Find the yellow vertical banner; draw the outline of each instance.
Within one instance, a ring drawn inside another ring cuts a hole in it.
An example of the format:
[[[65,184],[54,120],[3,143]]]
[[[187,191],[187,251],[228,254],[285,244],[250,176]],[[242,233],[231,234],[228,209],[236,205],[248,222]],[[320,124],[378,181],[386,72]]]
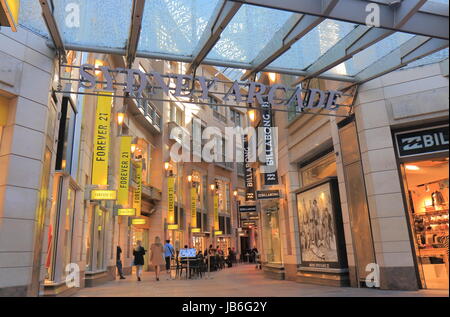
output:
[[[9,25],[14,33],[15,31],[16,33],[19,18],[20,4],[20,0],[0,0],[0,7],[4,8],[3,9],[4,15],[3,17],[0,13],[0,22],[4,25]],[[6,21],[3,21],[2,17],[6,19]]]
[[[136,168],[135,169],[135,177],[136,189],[134,190],[133,197],[133,207],[136,211],[136,216],[140,216],[141,214],[141,207],[142,187],[142,161],[136,161],[135,164]]]
[[[128,206],[129,202],[129,192],[130,170],[131,147],[132,137],[130,136],[122,136],[120,139],[120,152],[119,175],[118,200],[117,204],[123,207]]]
[[[219,221],[219,197],[217,193],[215,193],[214,196],[214,229],[216,230],[220,230]]]
[[[197,188],[194,186],[192,186],[191,189],[191,228],[197,228]]]
[[[168,224],[175,224],[175,177],[171,176],[167,178],[168,194]]]
[[[94,136],[94,148],[92,168],[92,185],[108,185],[108,160],[110,145],[110,131],[111,113],[111,109],[113,98],[111,97],[99,96],[97,100],[96,116]]]

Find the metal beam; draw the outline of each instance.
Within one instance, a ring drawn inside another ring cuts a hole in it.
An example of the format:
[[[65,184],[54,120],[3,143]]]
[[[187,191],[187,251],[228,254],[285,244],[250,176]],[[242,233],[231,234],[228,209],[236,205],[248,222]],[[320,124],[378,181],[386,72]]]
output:
[[[63,40],[60,33],[55,19],[53,13],[53,5],[51,1],[45,0],[39,0],[42,10],[42,15],[45,22],[48,30],[53,42],[54,47],[60,57],[65,64],[67,61],[66,52]]]
[[[413,0],[402,0],[400,5],[395,6],[393,1],[386,1],[340,0],[334,9],[329,14],[323,15],[321,1],[315,0],[228,0],[230,1],[249,4],[311,15],[317,16],[359,24],[366,25],[368,16],[370,12],[368,5],[372,3],[378,4],[379,8],[380,27],[386,29],[449,40],[449,8],[448,4],[436,3],[427,3],[419,10],[410,16],[405,12],[412,12],[413,6],[420,6],[421,1]],[[408,21],[402,25],[401,21],[406,19]]]
[[[254,74],[260,71],[266,67],[280,56],[290,49],[292,45],[303,37],[325,20],[325,18],[300,14],[293,14],[278,32],[274,35],[270,41],[260,52],[257,57],[251,63],[254,67],[240,78],[244,80],[249,78]],[[318,1],[322,7],[322,14],[327,15],[335,7],[339,0]]]
[[[139,41],[141,30],[145,4],[145,0],[133,0],[132,9],[132,18],[129,35],[126,52],[127,67],[130,69],[136,57],[137,49]]]
[[[362,25],[360,25],[353,30],[345,37],[306,69],[305,71],[307,75],[296,82],[298,84],[306,80],[316,77],[353,57],[356,54],[394,33],[394,31],[384,29],[372,28]]]
[[[419,36],[415,36],[403,44],[398,48],[360,72],[355,77],[357,84],[362,84],[366,82],[403,67],[412,62],[446,48],[450,45],[447,40],[438,39],[434,39],[427,37]]]
[[[70,44],[66,44],[66,48],[70,50],[86,52],[91,52],[117,55],[124,56],[126,55],[126,49],[118,49],[90,46],[86,46]],[[142,58],[155,59],[188,63],[192,63],[192,57],[188,56],[185,56],[161,53],[138,52],[136,56]],[[224,61],[212,60],[206,59],[201,63],[207,65],[243,69],[251,69],[252,65],[249,63]],[[266,67],[261,71],[268,72],[273,72],[296,76],[303,76],[307,75],[304,71],[297,69]],[[323,74],[317,77],[319,78],[336,81],[340,81],[354,83],[355,79],[352,77],[343,75],[327,74]],[[50,48],[55,48],[53,43],[49,41],[47,44]]]
[[[221,0],[216,7],[212,16],[197,46],[193,52],[193,57],[191,65],[189,66],[188,73],[192,72],[196,68],[200,65],[200,64],[205,58],[220,38],[221,34],[228,24],[238,11],[243,4],[236,2],[232,2],[225,0]]]

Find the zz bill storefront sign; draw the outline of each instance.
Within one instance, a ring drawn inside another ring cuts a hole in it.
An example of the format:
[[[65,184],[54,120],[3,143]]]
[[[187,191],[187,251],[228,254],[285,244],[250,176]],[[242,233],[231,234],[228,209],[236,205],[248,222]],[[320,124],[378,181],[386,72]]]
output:
[[[278,185],[277,160],[276,158],[277,154],[276,148],[278,140],[276,130],[273,126],[273,116],[271,104],[266,102],[261,105],[262,111],[262,130],[264,134],[265,150],[265,164],[264,168],[266,172],[264,174],[264,181],[265,185]]]
[[[449,125],[439,126],[431,128],[413,130],[395,133],[395,141],[396,141],[399,158],[402,158],[435,153],[445,152],[449,150]]]

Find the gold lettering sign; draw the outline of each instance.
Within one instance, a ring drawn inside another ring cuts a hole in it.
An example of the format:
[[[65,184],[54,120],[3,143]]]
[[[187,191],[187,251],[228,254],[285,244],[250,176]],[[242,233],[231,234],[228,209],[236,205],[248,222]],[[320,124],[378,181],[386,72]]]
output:
[[[174,224],[175,222],[175,177],[171,176],[167,179],[168,185],[168,224]]]
[[[94,151],[92,167],[92,185],[108,185],[108,161],[110,142],[110,132],[111,110],[111,106],[113,101],[112,97],[99,96],[97,100],[96,119],[95,125],[94,146]]]
[[[197,228],[197,190],[195,186],[194,185],[191,189],[191,227],[193,228]]]
[[[146,224],[146,219],[139,218],[141,219],[132,219],[131,222],[133,225],[142,225]]]
[[[215,230],[219,230],[219,211],[218,213],[219,205],[219,197],[217,193],[215,194],[214,195],[214,228]]]
[[[120,152],[119,173],[118,200],[117,204],[124,207],[129,205],[129,191],[130,169],[131,146],[132,136],[122,136],[120,143]]]
[[[118,216],[136,216],[136,210],[133,208],[130,208],[126,209],[118,209]]]
[[[141,214],[141,205],[142,185],[142,161],[136,161],[135,164],[136,168],[135,169],[135,175],[136,189],[134,190],[133,197],[133,207],[136,211],[136,216],[140,216]]]
[[[113,190],[92,190],[90,199],[93,200],[116,200],[117,198],[117,191]]]

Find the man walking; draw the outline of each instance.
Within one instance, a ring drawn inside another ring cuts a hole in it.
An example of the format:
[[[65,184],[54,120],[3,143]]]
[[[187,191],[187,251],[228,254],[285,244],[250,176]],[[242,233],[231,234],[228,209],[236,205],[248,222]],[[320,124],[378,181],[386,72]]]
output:
[[[120,278],[121,279],[125,279],[124,274],[123,276],[122,266],[121,255],[122,251],[120,247],[121,246],[117,246],[116,264]]]
[[[171,277],[171,259],[174,255],[174,247],[170,244],[170,240],[166,240],[166,242],[164,246],[164,252],[166,267],[166,271],[168,275],[167,279],[170,279]]]

